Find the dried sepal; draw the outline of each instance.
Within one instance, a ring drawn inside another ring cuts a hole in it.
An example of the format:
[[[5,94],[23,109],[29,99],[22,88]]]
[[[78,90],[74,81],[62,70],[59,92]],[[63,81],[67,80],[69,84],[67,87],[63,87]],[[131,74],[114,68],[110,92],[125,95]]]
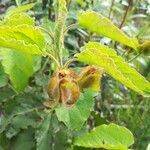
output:
[[[91,65],[93,66],[88,66],[83,69],[80,74],[77,80],[78,83],[81,90],[85,89],[83,88],[88,88],[90,87],[93,91],[98,92],[96,91],[100,91],[100,80],[102,76],[103,72],[103,69],[102,68],[98,68],[98,67]]]
[[[61,95],[61,100],[62,104],[67,105],[71,105],[75,103],[79,98],[80,94],[80,89],[78,85],[75,81],[72,81],[62,80],[60,85]]]

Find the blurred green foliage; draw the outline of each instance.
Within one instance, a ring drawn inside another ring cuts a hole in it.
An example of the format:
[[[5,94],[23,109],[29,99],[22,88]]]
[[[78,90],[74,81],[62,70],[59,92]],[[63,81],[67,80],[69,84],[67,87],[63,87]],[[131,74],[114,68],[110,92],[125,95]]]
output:
[[[53,64],[45,58],[38,62],[38,64],[34,74],[30,79],[28,87],[26,88],[24,92],[18,94],[11,85],[6,74],[4,73],[0,57],[0,150],[34,150],[36,145],[35,141],[33,137],[34,136],[46,131],[50,133],[46,137],[42,137],[37,144],[41,144],[41,150],[47,149],[42,147],[42,142],[49,142],[46,140],[50,139],[51,143],[50,150],[71,150],[70,145],[75,137],[87,131],[87,128],[84,126],[80,133],[68,132],[64,124],[58,122],[55,115],[49,116],[45,116],[48,114],[43,109],[42,103],[48,98],[46,91],[47,83],[53,71]],[[149,99],[138,95],[134,92],[128,89],[107,75],[104,75],[101,82],[102,87],[101,92],[96,98],[95,109],[97,113],[93,112],[89,118],[88,123],[88,129],[101,124],[109,122],[113,122],[125,126],[133,132],[135,139],[135,144],[133,145],[133,149],[140,150],[144,150],[150,142],[150,103]],[[94,10],[111,19],[117,26],[121,26],[122,30],[130,36],[136,36],[141,42],[150,39],[150,4],[149,0],[129,0],[130,4],[128,8],[128,1],[124,0],[67,0],[67,4],[69,12],[67,20],[67,25],[69,25],[76,22],[78,12],[84,10]],[[72,28],[65,36],[65,41],[66,51],[65,58],[71,58],[75,53],[79,52],[79,48],[85,44],[89,39],[92,41],[97,41],[116,49],[118,54],[122,55],[124,59],[128,61],[135,57],[137,53],[130,53],[130,49],[125,47],[123,48],[117,43],[113,43],[109,38],[103,37],[100,38],[85,30],[76,28]],[[35,16],[37,25],[41,24],[49,30],[53,30],[55,14],[55,0],[11,0],[0,0],[0,19],[2,19],[7,9],[9,9],[17,5],[26,4],[36,2],[36,5],[32,11],[29,11],[30,15]],[[144,76],[150,81],[150,57],[147,50],[136,58],[130,62],[130,65],[134,67]],[[47,122],[52,118],[53,116],[53,122],[51,122],[51,127],[50,131],[47,131],[48,126]],[[80,67],[84,64],[72,63],[71,67]],[[127,8],[128,12],[125,20],[123,19]],[[43,121],[43,127],[41,124]]]

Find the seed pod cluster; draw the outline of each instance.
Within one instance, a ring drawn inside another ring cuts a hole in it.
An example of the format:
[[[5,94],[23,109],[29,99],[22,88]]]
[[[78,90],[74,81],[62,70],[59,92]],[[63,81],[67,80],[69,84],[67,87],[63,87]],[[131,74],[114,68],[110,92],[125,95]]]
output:
[[[77,82],[76,81],[77,75],[73,70],[69,69],[61,69],[51,78],[48,84],[48,94],[50,99],[56,101],[57,101],[63,105],[70,105],[74,103],[79,98],[80,94],[80,90]]]
[[[53,76],[50,80],[48,84],[48,94],[51,101],[56,101],[65,106],[71,106],[78,100],[80,96],[80,92],[81,92],[86,88],[91,88],[95,91],[99,91],[99,84],[100,78],[102,74],[102,70],[94,66],[88,66],[84,68],[83,69],[80,74],[78,74],[74,71],[71,69],[61,69],[57,72]],[[50,101],[49,104],[51,105]]]

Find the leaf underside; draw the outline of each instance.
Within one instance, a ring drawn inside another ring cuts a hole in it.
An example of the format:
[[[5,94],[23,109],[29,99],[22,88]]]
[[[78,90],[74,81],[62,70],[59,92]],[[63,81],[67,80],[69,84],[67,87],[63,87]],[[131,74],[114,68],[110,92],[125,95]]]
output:
[[[9,49],[2,49],[4,50],[0,52],[0,56],[1,55],[3,59],[2,64],[6,73],[9,75],[10,79],[17,91],[20,91],[24,89],[28,83],[28,79],[33,73],[33,63],[32,56],[19,52],[14,51]]]

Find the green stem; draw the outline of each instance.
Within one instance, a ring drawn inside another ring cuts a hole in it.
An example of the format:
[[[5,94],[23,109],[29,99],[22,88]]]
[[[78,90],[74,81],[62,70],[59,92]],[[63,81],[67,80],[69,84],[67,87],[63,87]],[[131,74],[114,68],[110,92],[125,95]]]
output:
[[[60,68],[60,64],[59,63],[56,59],[52,54],[46,52],[46,55],[50,56],[48,57],[50,58],[54,61],[58,68]]]
[[[121,57],[125,56],[128,52],[129,51],[124,51],[121,56]]]
[[[79,61],[77,58],[73,58],[69,60],[64,64],[65,69],[66,68],[68,68],[69,64],[75,61]]]
[[[133,61],[134,60],[139,56],[140,56],[142,52],[139,53],[134,57],[129,60],[128,63]]]
[[[49,60],[49,58],[47,58],[42,67],[40,71],[41,72],[43,72]]]
[[[78,27],[80,25],[77,23],[73,24],[72,24],[67,27],[64,31],[64,34],[68,32],[70,30]]]
[[[53,42],[54,40],[54,38],[53,33],[49,32],[45,29],[42,27],[37,27],[40,29],[48,35],[49,35],[49,36],[52,40]]]

